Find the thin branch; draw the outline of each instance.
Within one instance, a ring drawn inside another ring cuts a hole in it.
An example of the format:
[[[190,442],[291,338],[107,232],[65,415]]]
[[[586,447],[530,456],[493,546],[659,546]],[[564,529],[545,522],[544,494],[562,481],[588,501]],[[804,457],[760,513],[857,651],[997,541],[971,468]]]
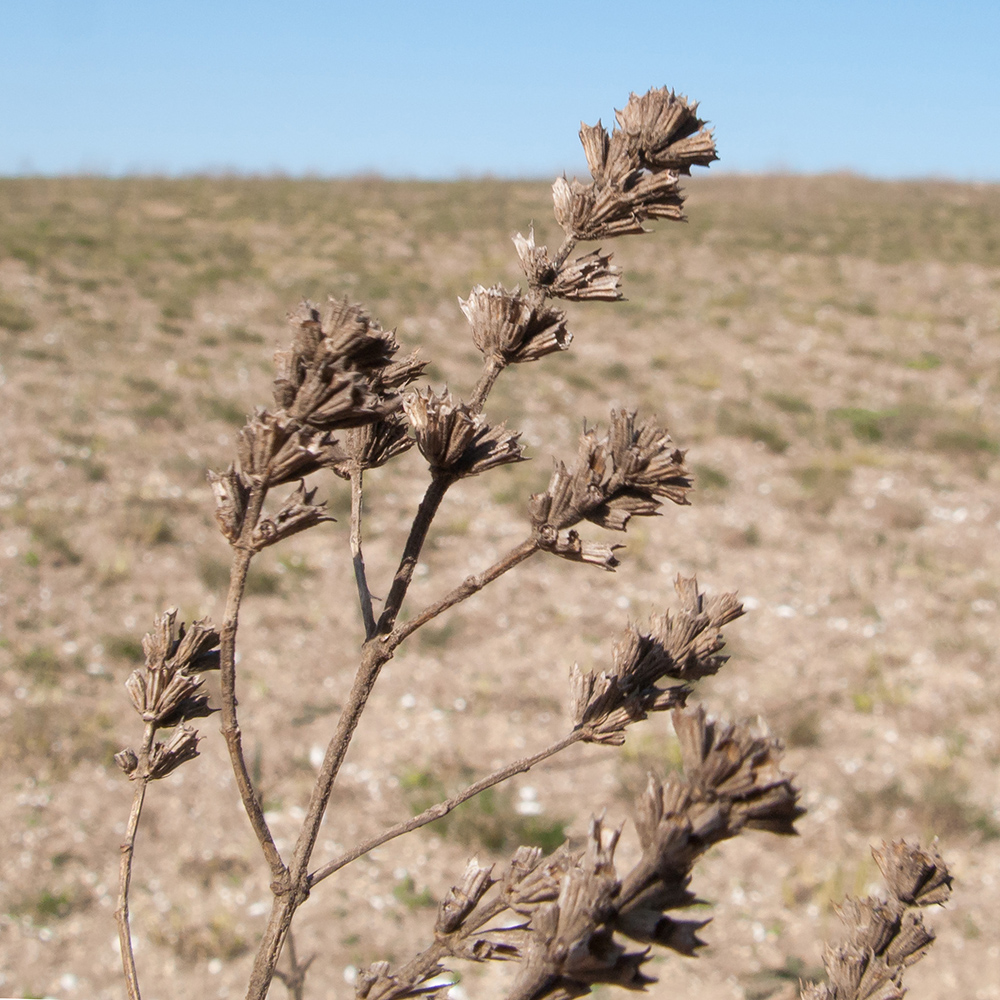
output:
[[[413,618],[399,625],[387,636],[385,642],[393,650],[406,638],[417,629],[450,608],[478,592],[491,582],[531,556],[540,549],[536,540],[529,539],[518,545],[481,574],[469,577],[442,599],[426,608]]]
[[[275,975],[284,985],[294,1000],[304,1000],[304,986],[306,973],[316,957],[315,953],[311,955],[301,964],[298,960],[294,938],[291,928],[289,928],[288,937],[289,972],[276,970]]]
[[[118,905],[114,916],[118,925],[120,949],[129,1000],[141,1000],[130,930],[128,900],[135,841],[146,789],[149,780],[148,771],[149,752],[155,735],[156,727],[154,723],[146,723],[137,771],[141,776],[136,778],[136,785],[125,838],[121,845]]]
[[[511,763],[482,778],[451,798],[436,804],[409,820],[398,824],[352,848],[339,857],[313,872],[309,877],[310,888],[342,868],[390,840],[420,828],[446,815],[459,805],[494,786],[517,774],[526,772],[542,761],[578,742],[587,734],[585,729],[575,729],[571,733],[535,754]]]
[[[390,632],[403,602],[428,531],[447,490],[453,481],[452,477],[446,474],[435,474],[431,479],[413,522],[404,550],[382,613],[376,627],[376,634],[382,636]]]
[[[251,489],[240,539],[235,546],[224,619],[220,633],[220,656],[223,733],[229,751],[231,762],[243,805],[259,842],[274,879],[283,881],[287,872],[264,817],[261,804],[253,786],[243,753],[240,727],[238,723],[235,684],[235,644],[240,606],[242,601],[247,575],[253,552],[249,546],[250,537],[260,515],[266,493],[266,485],[257,482]]]
[[[362,549],[362,510],[363,488],[363,471],[359,463],[351,467],[351,520],[350,541],[356,582],[365,630],[366,639],[370,639],[375,633],[375,622],[372,606],[372,597],[368,585]]]
[[[353,734],[381,668],[391,655],[383,649],[379,638],[367,641],[362,650],[362,660],[335,732],[329,744],[312,792],[306,817],[298,837],[288,876],[284,883],[271,883],[275,896],[271,913],[254,962],[246,1000],[262,1000],[266,996],[283,943],[296,909],[309,895],[308,865],[331,792]]]
[[[483,371],[468,404],[471,411],[476,414],[481,413],[490,392],[500,374],[507,365],[501,358],[492,355],[486,359]]]

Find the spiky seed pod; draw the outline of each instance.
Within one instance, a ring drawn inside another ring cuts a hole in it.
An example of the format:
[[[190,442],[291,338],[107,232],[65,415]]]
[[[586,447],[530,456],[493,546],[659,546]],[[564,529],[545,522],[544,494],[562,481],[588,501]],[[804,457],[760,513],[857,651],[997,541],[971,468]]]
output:
[[[297,387],[301,385],[305,371],[323,361],[336,362],[346,369],[368,374],[375,372],[389,364],[399,347],[393,332],[383,330],[378,322],[370,317],[360,305],[329,297],[325,308],[322,313],[317,305],[307,300],[301,303],[288,317],[296,333],[290,352],[290,361],[282,364],[282,374],[291,375],[291,383]]]
[[[576,460],[571,469],[557,461],[547,490],[530,498],[529,511],[537,540],[541,548],[567,558],[591,562],[611,569],[617,564],[612,547],[588,547],[575,532],[564,531],[584,519],[610,529],[624,531],[631,517],[656,515],[661,505],[661,497],[683,505],[691,482],[683,463],[684,453],[674,448],[668,433],[650,420],[635,427],[635,413],[613,411],[609,435],[602,438],[592,428],[582,434]]]
[[[629,691],[626,680],[606,672],[583,672],[575,664],[570,675],[571,697],[571,714],[575,727],[587,729],[586,742],[620,746],[625,742],[625,731],[630,724],[646,719],[650,713],[684,706],[689,690],[684,684],[661,689],[651,686]]]
[[[924,850],[900,840],[873,849],[872,854],[893,896],[908,905],[926,906],[944,903],[950,897],[952,879],[944,862],[935,847]]]
[[[519,288],[511,292],[498,285],[487,289],[480,285],[472,290],[467,300],[458,299],[460,306],[472,328],[474,342],[484,356],[496,358],[507,364],[534,361],[548,354],[567,349],[573,337],[565,328],[565,317],[561,312],[543,307],[534,307],[522,297]]]
[[[435,474],[445,474],[459,478],[478,474],[496,466],[522,460],[521,448],[518,442],[519,435],[508,433],[503,424],[492,429],[481,415],[475,414],[463,403],[456,403],[449,392],[438,395],[427,389],[410,394],[405,398],[403,406],[415,434],[417,445]]]
[[[124,684],[136,710],[144,720],[162,726],[173,726],[186,719],[203,716],[210,712],[206,696],[196,694],[203,681],[199,674],[219,667],[219,634],[207,620],[194,622],[186,631],[184,625],[176,626],[177,609],[170,609],[155,619],[153,632],[146,634],[142,641],[145,657],[145,667],[133,671]]]
[[[124,748],[123,750],[115,754],[113,758],[116,764],[131,780],[135,772],[138,765],[138,758],[135,752],[130,748]]]
[[[409,436],[409,423],[404,413],[398,412],[362,427],[354,428],[346,432],[341,440],[341,444],[348,458],[330,468],[341,479],[350,479],[352,468],[368,469],[380,467],[415,444],[415,439]]]
[[[514,991],[519,995],[570,997],[586,995],[594,984],[605,983],[640,989],[652,981],[640,972],[647,955],[646,951],[630,953],[614,939],[613,929],[609,924],[614,914],[614,899],[619,887],[613,864],[613,854],[620,831],[611,831],[605,836],[600,819],[592,820],[586,851],[568,866],[560,881],[559,892],[556,901],[540,903],[532,915],[527,953]]]
[[[580,240],[600,240],[624,235],[641,234],[647,231],[642,224],[642,219],[648,216],[640,213],[625,194],[597,188],[594,184],[584,185],[575,180],[570,182],[564,176],[556,179],[552,186],[554,213],[558,223],[568,235]]]
[[[620,288],[621,282],[621,269],[609,263],[612,255],[594,251],[558,268],[548,255],[547,246],[536,247],[532,228],[527,239],[519,232],[513,239],[522,268],[532,287],[542,288],[551,296],[576,301],[616,301],[623,298]]]
[[[375,391],[381,393],[400,389],[410,384],[422,375],[429,362],[420,359],[416,350],[400,361],[391,363],[369,374],[369,381]]]
[[[643,633],[630,623],[613,644],[611,668],[607,671],[583,673],[575,665],[571,673],[572,704],[571,715],[574,725],[588,729],[587,741],[619,745],[623,743],[628,725],[647,717],[649,713],[682,707],[690,690],[685,682],[715,673],[726,659],[715,654],[724,645],[719,628],[743,611],[732,594],[709,600],[710,613],[702,611],[703,601],[693,577],[691,581],[678,580],[678,589],[683,603],[681,613],[651,617],[649,633]],[[682,682],[662,689],[657,684],[667,677]]]
[[[706,123],[697,116],[697,105],[665,88],[651,90],[642,96],[631,95],[625,108],[615,114],[621,128],[629,137],[639,151],[643,165],[653,170],[672,170],[688,175],[693,165],[707,166],[718,158],[712,132],[704,128]]]
[[[237,443],[240,472],[244,477],[263,481],[269,488],[302,478],[321,468],[328,467],[344,460],[346,456],[336,439],[329,434],[301,426],[286,414],[259,409],[240,431]]]
[[[251,544],[255,551],[259,551],[263,548],[323,522],[332,522],[336,520],[327,515],[325,502],[313,503],[316,490],[306,490],[304,480],[301,480],[294,492],[290,495],[277,513],[259,521],[251,537]]]
[[[148,768],[149,777],[154,780],[164,778],[183,763],[199,755],[198,748],[199,737],[197,731],[182,725],[175,730],[166,744],[157,741],[150,750]]]
[[[448,934],[460,927],[468,915],[473,911],[487,891],[494,885],[496,880],[492,878],[493,866],[483,867],[473,860],[468,863],[460,884],[452,887],[439,907],[435,930],[439,934]]]
[[[754,736],[747,727],[740,725],[721,725],[706,719],[704,708],[700,706],[690,711],[673,710],[672,717],[680,746],[686,777],[703,801],[716,802],[721,798],[731,803],[716,839],[724,839],[736,835],[744,826],[786,835],[795,835],[794,821],[805,812],[798,805],[798,791],[792,784],[792,776],[780,770],[781,742],[769,737]]]
[[[285,408],[291,418],[321,430],[332,430],[361,425],[375,419],[387,405],[371,392],[367,380],[359,372],[342,369],[339,363],[324,358],[308,370],[291,404]]]
[[[215,509],[214,514],[222,534],[233,544],[239,539],[242,529],[251,486],[232,464],[228,469],[221,473],[209,471],[207,475],[215,500]]]

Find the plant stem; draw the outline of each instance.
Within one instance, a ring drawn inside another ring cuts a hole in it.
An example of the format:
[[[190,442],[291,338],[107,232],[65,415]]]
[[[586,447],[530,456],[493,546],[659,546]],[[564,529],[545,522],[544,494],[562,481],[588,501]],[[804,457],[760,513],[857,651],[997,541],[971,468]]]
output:
[[[368,585],[362,549],[362,510],[363,488],[363,471],[359,463],[351,467],[351,518],[350,541],[356,582],[367,641],[375,634],[375,622],[372,606],[372,598]]]
[[[149,753],[155,734],[156,728],[154,723],[146,723],[137,768],[136,785],[125,838],[120,847],[121,852],[118,905],[114,915],[118,926],[120,949],[129,1000],[141,1000],[130,932],[128,899],[135,841],[146,790],[149,781],[148,770]]]
[[[408,588],[427,533],[448,488],[454,480],[448,474],[434,474],[417,511],[382,613],[376,627],[376,635],[386,636],[392,629]]]
[[[417,629],[450,608],[478,592],[494,580],[531,556],[540,549],[535,539],[528,539],[514,548],[481,574],[469,577],[443,598],[434,604],[430,605],[413,618],[397,626],[386,638],[387,645],[393,649]]]
[[[500,374],[507,365],[503,360],[495,356],[491,356],[486,359],[483,371],[473,393],[468,405],[473,413],[481,413],[490,392]]]
[[[535,754],[510,763],[479,780],[451,798],[436,804],[408,821],[402,822],[352,848],[336,859],[309,875],[310,888],[337,871],[388,841],[424,826],[446,815],[459,805],[486,790],[517,774],[526,772],[539,763],[581,740],[586,734],[586,730],[576,728],[571,733]]]
[[[267,489],[265,483],[255,483],[251,490],[239,541],[235,545],[224,619],[220,632],[220,659],[223,732],[243,805],[259,842],[274,879],[280,881],[286,878],[287,872],[264,817],[262,807],[254,788],[243,754],[241,732],[238,722],[235,683],[235,644],[240,606],[243,598],[247,573],[254,553],[250,546],[250,538],[260,515]]]
[[[294,936],[289,927],[288,938],[288,951],[290,968],[288,972],[276,970],[275,975],[285,986],[294,1000],[304,1000],[304,986],[306,973],[316,956],[312,955],[303,962],[299,962],[296,950]]]
[[[309,895],[308,865],[332,789],[352,736],[381,668],[391,655],[384,650],[382,641],[376,638],[366,643],[362,651],[362,660],[334,735],[330,742],[312,793],[306,817],[299,835],[285,884],[271,883],[275,896],[270,917],[256,956],[247,993],[247,1000],[263,1000],[273,977],[284,939],[296,909]]]

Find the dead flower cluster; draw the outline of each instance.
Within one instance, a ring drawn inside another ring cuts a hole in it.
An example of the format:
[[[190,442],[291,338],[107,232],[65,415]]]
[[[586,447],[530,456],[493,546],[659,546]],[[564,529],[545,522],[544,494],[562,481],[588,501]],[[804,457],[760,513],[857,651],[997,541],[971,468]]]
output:
[[[275,977],[302,999],[310,960],[298,961],[291,933],[295,914],[322,882],[379,845],[438,819],[461,803],[579,742],[621,746],[632,727],[654,712],[670,710],[684,771],[653,774],[635,806],[639,861],[620,872],[614,856],[621,832],[595,816],[584,845],[565,844],[551,855],[523,846],[502,866],[471,863],[440,904],[429,947],[395,970],[382,961],[359,972],[354,992],[366,1000],[446,995],[451,960],[515,963],[507,1000],[570,1000],[602,984],[636,990],[651,982],[648,963],[655,947],[692,956],[706,921],[683,916],[697,899],[689,887],[695,861],[714,845],[752,829],[789,836],[802,809],[792,776],[781,769],[781,742],[743,723],[709,719],[703,707],[684,708],[698,681],[724,666],[722,628],[744,613],[736,595],[705,596],[693,579],[677,579],[679,606],[652,618],[646,631],[627,623],[604,670],[569,670],[567,730],[559,740],[478,779],[461,792],[316,866],[312,855],[349,744],[383,666],[408,636],[541,551],[614,571],[620,546],[581,538],[582,522],[624,533],[631,518],[658,515],[664,501],[685,505],[692,482],[681,451],[656,419],[614,409],[606,432],[586,426],[573,462],[556,461],[547,490],[526,499],[526,537],[490,567],[398,622],[418,559],[446,491],[462,480],[524,459],[519,433],[489,422],[484,412],[493,386],[505,368],[571,349],[566,313],[548,303],[620,300],[622,272],[600,248],[572,258],[577,242],[643,233],[647,219],[683,219],[680,177],[717,159],[714,140],[692,103],[665,88],[630,98],[610,134],[600,122],[579,131],[592,177],[588,182],[558,178],[553,186],[554,213],[566,236],[555,252],[518,233],[513,239],[528,290],[477,286],[459,303],[484,362],[481,377],[465,399],[426,386],[410,389],[427,364],[413,353],[398,361],[399,343],[358,305],[332,299],[322,308],[307,301],[291,314],[292,342],[276,354],[272,405],[257,408],[239,433],[232,465],[210,475],[218,526],[233,552],[224,619],[218,631],[206,621],[178,627],[173,609],[160,616],[143,642],[145,662],[125,684],[144,726],[141,743],[115,757],[135,788],[121,860],[117,920],[129,998],[141,998],[127,906],[137,833],[147,786],[197,756],[198,736],[189,723],[214,711],[201,689],[204,671],[220,669],[222,728],[243,805],[270,875],[273,904],[248,980],[247,1000],[264,1000]],[[312,484],[327,472],[351,482],[350,550],[366,637],[293,847],[278,850],[244,755],[238,705],[237,639],[248,568],[260,549],[331,521]],[[918,911],[948,898],[951,879],[938,853],[895,842],[875,853],[890,893],[884,899],[848,900],[840,911],[849,933],[846,942],[826,950],[827,983],[802,986],[803,1000],[891,1000],[902,996],[901,976],[934,939]],[[363,476],[415,445],[426,460],[430,476],[378,616],[363,557]],[[292,484],[292,493],[273,503],[273,489]]]

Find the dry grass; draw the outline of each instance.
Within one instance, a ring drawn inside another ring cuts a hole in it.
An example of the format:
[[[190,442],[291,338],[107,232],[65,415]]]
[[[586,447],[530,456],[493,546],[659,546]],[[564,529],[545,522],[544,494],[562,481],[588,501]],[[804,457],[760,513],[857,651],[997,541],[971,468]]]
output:
[[[666,420],[698,473],[693,507],[646,525],[615,580],[547,562],[510,575],[395,659],[374,699],[381,727],[362,728],[334,803],[338,829],[320,837],[321,857],[412,812],[406,774],[483,772],[507,757],[528,724],[545,739],[560,734],[568,666],[601,667],[625,618],[663,609],[674,574],[695,572],[712,591],[737,586],[758,608],[731,629],[734,660],[703,694],[711,710],[730,715],[760,711],[783,737],[808,798],[801,839],[774,857],[768,844],[745,837],[702,863],[698,888],[716,904],[707,960],[666,959],[675,989],[704,997],[770,996],[819,962],[818,942],[834,929],[830,903],[874,880],[865,845],[870,837],[942,835],[959,884],[951,910],[938,916],[935,956],[912,971],[913,996],[1000,998],[994,895],[1000,875],[997,641],[1000,402],[1000,189],[940,183],[878,184],[854,178],[718,178],[690,183],[689,223],[618,247],[630,303],[570,311],[574,348],[499,386],[490,408],[522,431],[535,461],[456,488],[413,585],[417,604],[434,598],[522,537],[525,496],[546,483],[550,456],[570,451],[584,417],[605,412],[609,401],[642,408]],[[132,738],[120,691],[152,614],[175,602],[183,619],[221,614],[218,564],[227,557],[213,525],[204,468],[225,465],[242,412],[268,395],[271,352],[285,337],[278,318],[302,295],[348,294],[436,361],[432,380],[466,392],[479,365],[455,298],[476,283],[519,280],[507,238],[534,218],[539,242],[555,240],[546,185],[487,181],[440,184],[217,179],[80,180],[0,180],[0,402],[5,430],[0,478],[0,755],[5,760],[0,945],[6,996],[119,997],[120,971],[110,910],[124,792],[109,755]],[[360,641],[348,571],[344,486],[321,485],[340,524],[324,526],[262,566],[243,624],[254,640],[241,696],[250,757],[282,732],[285,763],[259,763],[278,839],[290,837],[350,675],[339,651]],[[190,995],[208,979],[215,994],[237,996],[268,892],[228,774],[224,747],[210,722],[197,773],[219,792],[204,801],[183,774],[165,783],[142,836],[134,905],[146,978]],[[313,989],[342,990],[344,966],[410,954],[426,928],[425,894],[440,899],[473,845],[487,858],[489,827],[480,817],[383,848],[303,910],[302,951],[323,951],[311,974]],[[596,749],[574,749],[560,766],[514,783],[512,799],[494,803],[510,820],[519,801],[538,801],[541,822],[581,837],[589,810],[608,801],[615,821],[648,762],[672,753],[667,731],[651,720],[623,766]],[[373,475],[367,556],[378,594],[416,502],[413,455]],[[282,680],[322,692],[304,711]],[[490,989],[473,976],[462,986],[471,997]]]

